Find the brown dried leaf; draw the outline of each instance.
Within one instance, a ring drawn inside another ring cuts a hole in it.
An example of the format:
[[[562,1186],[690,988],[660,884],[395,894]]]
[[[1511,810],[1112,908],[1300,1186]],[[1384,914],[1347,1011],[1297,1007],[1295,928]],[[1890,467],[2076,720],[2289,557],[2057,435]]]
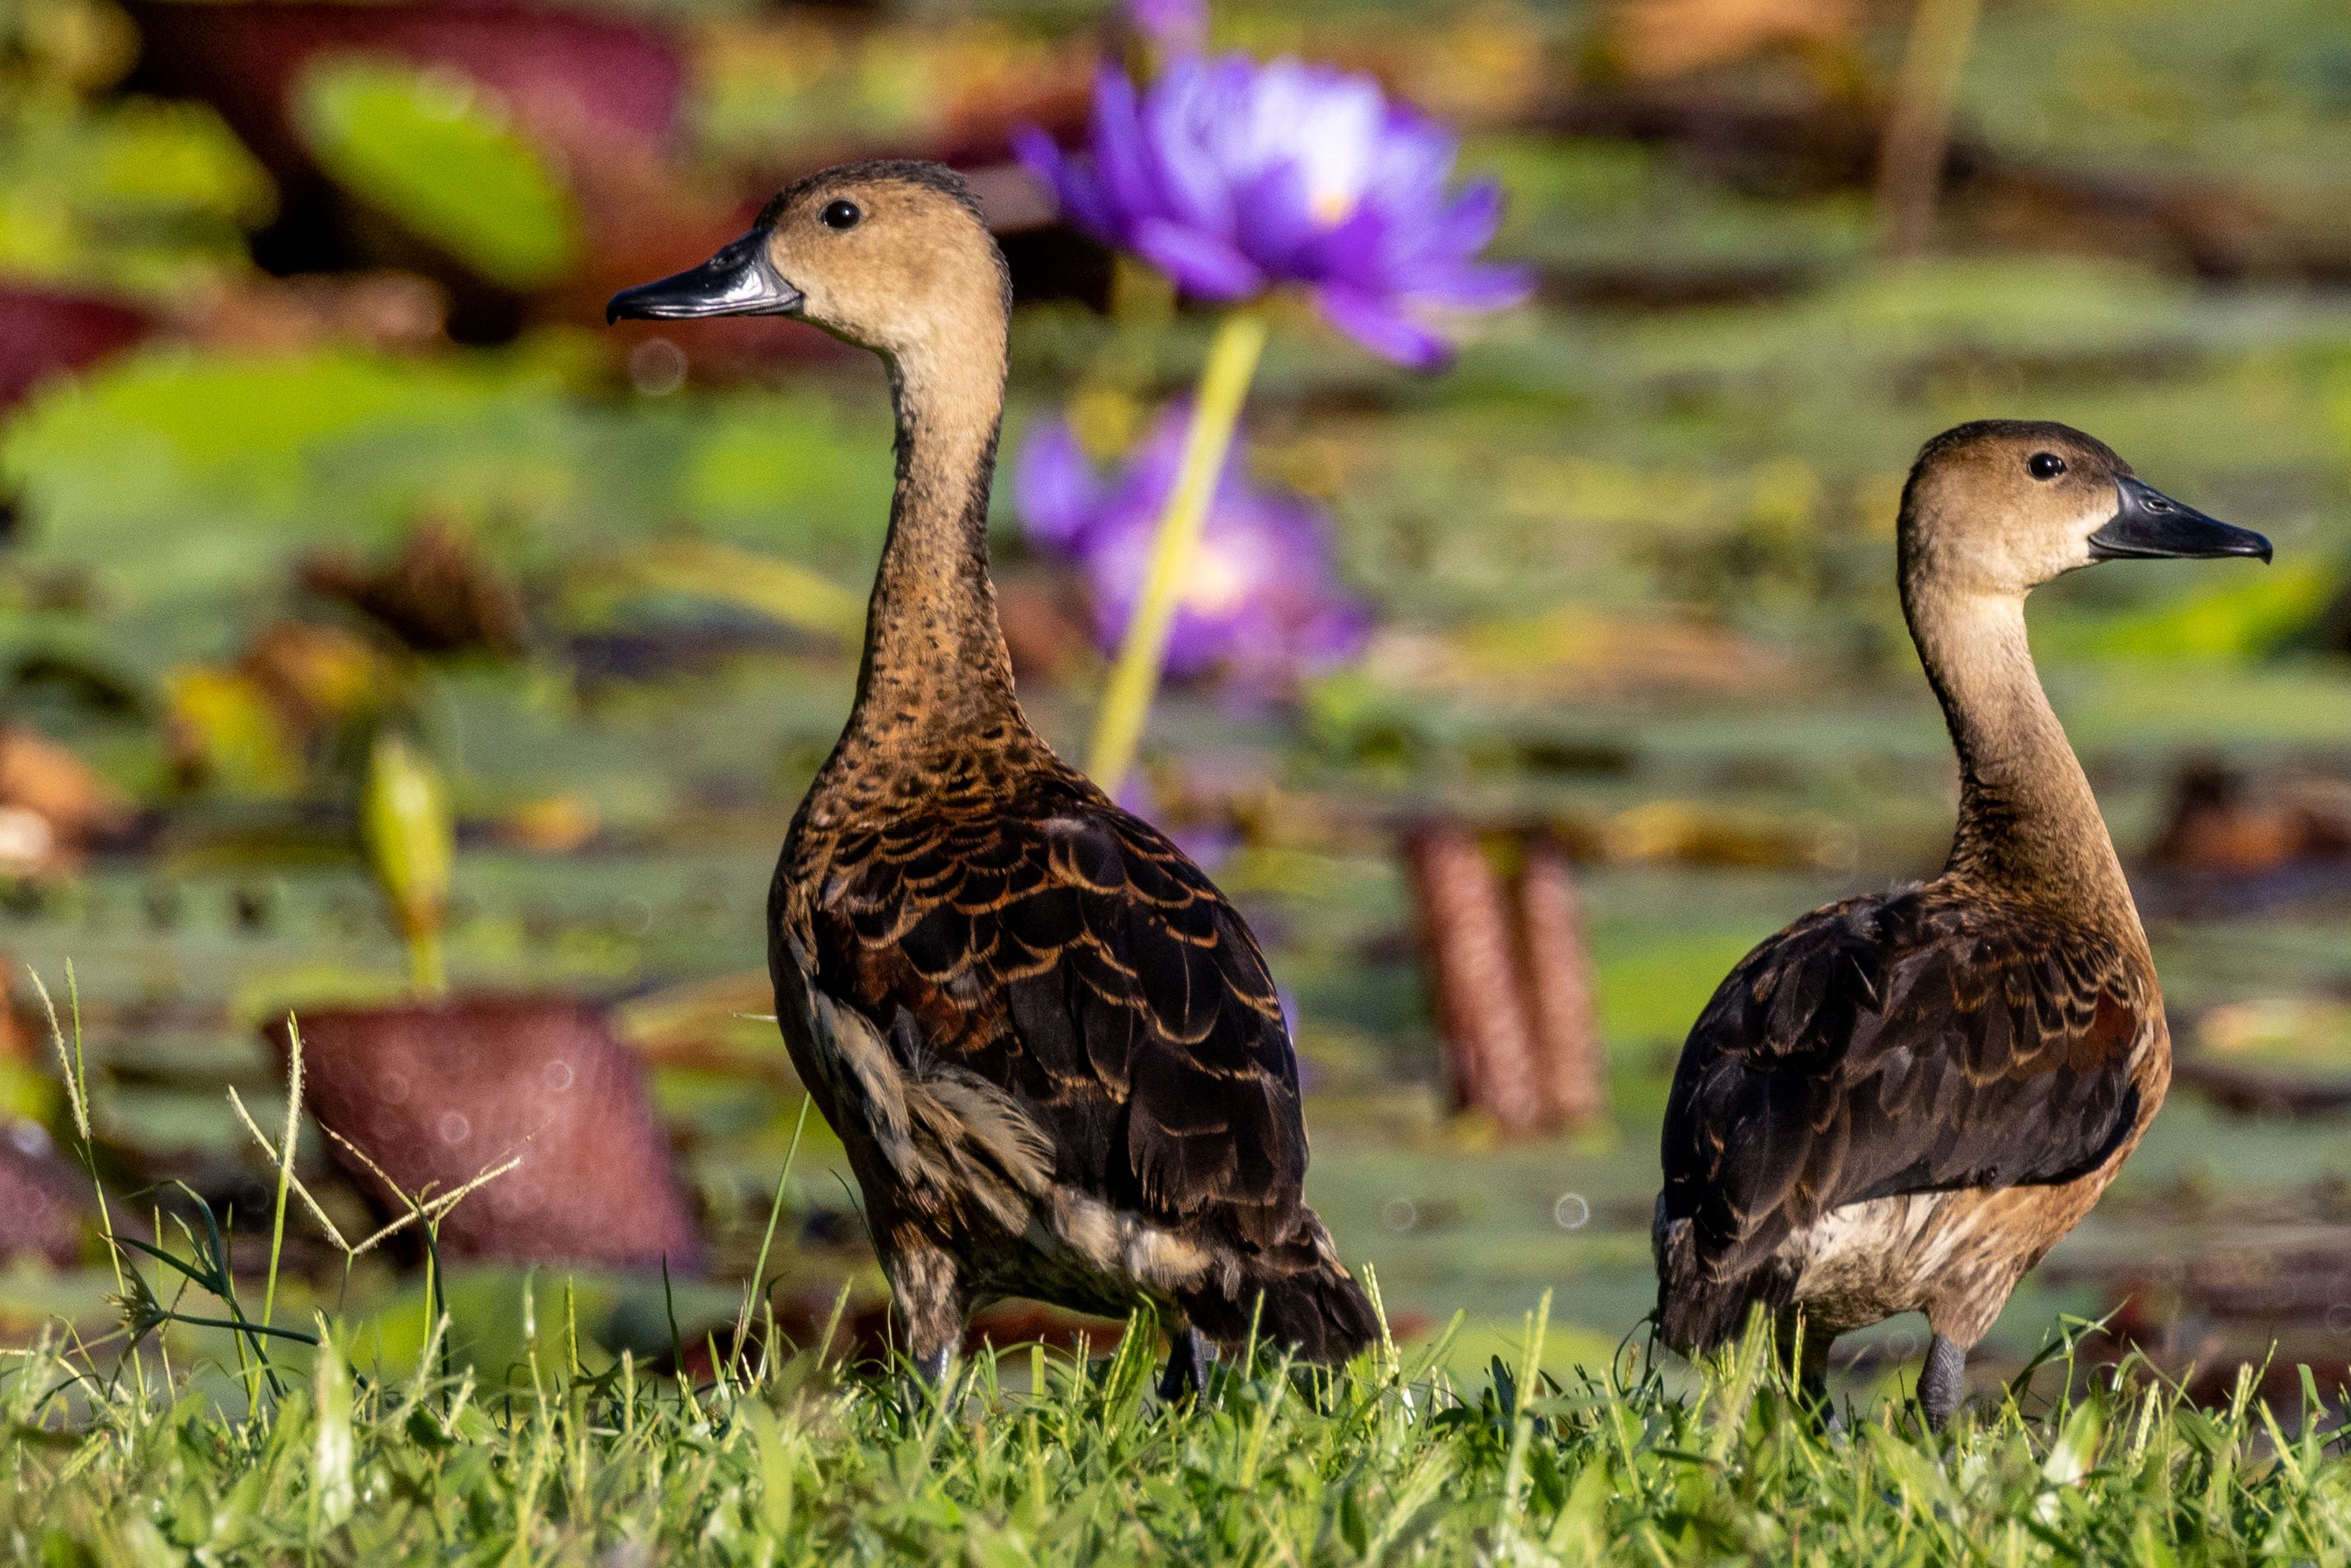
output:
[[[2183,765],[2175,781],[2165,821],[2145,854],[2149,862],[2172,869],[2246,876],[2303,865],[2331,864],[2351,860],[2351,790],[2336,781],[2292,778],[2256,781],[2213,758],[2195,758]]]
[[[1614,59],[1629,75],[1643,79],[1676,76],[1749,57],[1769,49],[1844,50],[1854,47],[1864,16],[1860,0],[1616,0],[1606,21],[1607,46]]]
[[[0,726],[0,872],[40,876],[70,868],[90,843],[128,828],[133,813],[125,797],[68,748],[21,726]]]
[[[298,570],[302,583],[314,593],[347,603],[416,653],[434,656],[481,652],[500,659],[517,659],[527,652],[526,626],[519,593],[463,532],[445,519],[427,517],[415,527],[395,558],[374,567],[345,557],[312,556]]]

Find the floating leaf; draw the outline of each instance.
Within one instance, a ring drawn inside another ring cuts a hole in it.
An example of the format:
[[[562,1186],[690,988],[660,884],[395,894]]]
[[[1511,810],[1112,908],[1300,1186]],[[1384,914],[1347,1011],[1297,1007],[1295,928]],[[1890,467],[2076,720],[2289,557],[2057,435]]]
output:
[[[45,94],[19,94],[14,88],[0,96],[0,273],[85,289],[152,297],[176,297],[204,279],[246,267],[243,231],[268,221],[276,203],[268,176],[215,112],[204,105],[138,97],[72,109]]]
[[[2266,653],[2309,629],[2337,589],[2338,574],[2333,562],[2306,556],[2263,571],[2218,582],[2139,612],[2117,614],[2085,638],[2087,651],[2116,657],[2242,661]]]
[[[494,283],[519,291],[543,287],[568,272],[580,250],[580,219],[570,194],[539,152],[507,122],[496,100],[455,73],[415,69],[375,60],[348,57],[323,61],[304,74],[297,91],[297,120],[319,163],[341,184]]]

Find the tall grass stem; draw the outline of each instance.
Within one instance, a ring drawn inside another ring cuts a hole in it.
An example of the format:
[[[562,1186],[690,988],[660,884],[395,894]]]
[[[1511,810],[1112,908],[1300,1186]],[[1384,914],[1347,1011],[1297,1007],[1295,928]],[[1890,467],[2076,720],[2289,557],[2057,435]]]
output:
[[[813,1096],[804,1093],[785,1161],[778,1176],[768,1221],[736,1327],[735,1343],[729,1357],[729,1372],[738,1369],[756,1300],[765,1295],[766,1269],[789,1181],[800,1145]]]
[[[1918,0],[1882,136],[1876,183],[1879,251],[1898,260],[1924,253],[1931,241],[1948,158],[1952,120],[1981,10],[1981,0]]]
[[[302,1049],[297,1019],[288,1013],[288,1073],[287,1113],[283,1130],[272,1216],[272,1230],[261,1322],[266,1330],[274,1322],[274,1306],[279,1274],[302,1098]]]

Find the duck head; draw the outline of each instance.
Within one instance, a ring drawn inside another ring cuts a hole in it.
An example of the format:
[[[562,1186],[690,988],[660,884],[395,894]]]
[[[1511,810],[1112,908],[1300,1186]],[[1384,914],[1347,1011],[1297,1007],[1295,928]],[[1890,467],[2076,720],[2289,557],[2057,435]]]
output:
[[[1905,573],[1929,572],[1941,585],[1965,592],[2016,597],[2065,572],[2111,559],[2248,557],[2271,559],[2271,543],[2260,534],[2222,523],[2168,497],[2137,477],[2127,464],[2102,442],[2069,426],[2043,422],[1985,421],[1959,426],[1928,441],[1914,466],[1904,493],[1901,528]]]
[[[846,165],[809,176],[768,202],[750,230],[696,267],[615,295],[608,304],[607,322],[631,318],[667,320],[743,315],[776,315],[800,319],[893,360],[977,328],[1000,335],[1008,307],[1008,286],[1002,259],[967,183],[941,164],[885,161]]]

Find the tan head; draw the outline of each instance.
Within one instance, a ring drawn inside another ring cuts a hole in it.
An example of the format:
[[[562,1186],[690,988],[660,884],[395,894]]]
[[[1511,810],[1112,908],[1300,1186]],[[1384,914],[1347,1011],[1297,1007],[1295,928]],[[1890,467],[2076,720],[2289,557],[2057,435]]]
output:
[[[1899,527],[1905,588],[1929,583],[1943,592],[2018,598],[2065,571],[2117,558],[2255,556],[2268,561],[2272,548],[2263,537],[2215,520],[2148,487],[2110,447],[2076,429],[2050,422],[1984,421],[1959,426],[1933,438],[1922,448],[1905,490]]]
[[[672,320],[729,315],[778,315],[797,318],[896,361],[928,352],[957,356],[1001,350],[1010,296],[1004,262],[966,182],[943,165],[920,162],[882,161],[844,165],[808,177],[782,192],[761,211],[753,229],[696,268],[615,295],[608,306],[608,321],[628,317]]]

